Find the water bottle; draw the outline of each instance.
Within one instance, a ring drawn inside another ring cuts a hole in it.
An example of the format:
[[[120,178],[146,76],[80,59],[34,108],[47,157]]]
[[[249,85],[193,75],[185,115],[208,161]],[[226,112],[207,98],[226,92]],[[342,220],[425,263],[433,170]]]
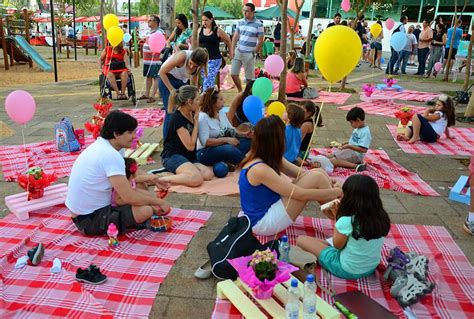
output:
[[[292,279],[290,288],[288,290],[288,300],[285,307],[286,315],[286,319],[298,319],[299,317],[299,299],[298,280],[296,279]]]
[[[290,250],[290,246],[288,242],[288,237],[285,235],[283,235],[280,239],[279,250],[280,256],[279,260],[288,263],[290,262],[289,254]]]
[[[317,318],[316,313],[316,286],[315,282],[314,277],[313,275],[308,275],[306,281],[304,285],[303,311],[303,319],[315,319]]]
[[[108,243],[111,248],[115,248],[119,246],[118,235],[118,229],[117,229],[115,224],[114,223],[110,223],[107,230],[107,234],[109,237]]]

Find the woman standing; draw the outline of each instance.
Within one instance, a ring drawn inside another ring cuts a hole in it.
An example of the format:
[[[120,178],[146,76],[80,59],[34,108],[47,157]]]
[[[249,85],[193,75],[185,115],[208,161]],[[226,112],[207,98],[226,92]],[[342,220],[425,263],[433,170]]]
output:
[[[433,34],[433,38],[431,44],[431,52],[427,72],[425,76],[426,78],[430,77],[432,69],[433,71],[433,75],[435,78],[437,74],[436,70],[433,70],[434,66],[437,62],[440,62],[445,44],[446,44],[447,38],[446,32],[442,24],[436,24],[435,30]]]
[[[209,56],[208,73],[206,77],[204,74],[204,70],[201,71],[201,75],[203,79],[203,92],[215,85],[216,76],[222,63],[222,58],[219,47],[221,40],[224,42],[229,49],[229,55],[232,60],[233,56],[233,50],[230,38],[222,29],[218,28],[213,16],[211,12],[205,11],[202,15],[202,27],[199,29],[198,46],[207,49]]]
[[[116,92],[118,100],[127,100],[126,92],[128,77],[130,71],[129,62],[127,51],[123,47],[123,41],[115,47],[107,46],[102,52],[100,57],[99,62],[102,68],[102,72],[109,82],[114,91]],[[120,78],[121,82],[121,86],[120,91],[117,84],[116,78]]]
[[[170,95],[170,93],[191,81],[191,84],[197,85],[199,72],[202,68],[206,73],[208,61],[208,54],[206,50],[202,48],[196,48],[194,51],[186,50],[175,53],[161,66],[159,73],[160,78],[158,84],[159,90],[163,103],[166,114],[163,126],[163,138],[166,139],[169,123],[171,116],[168,110],[168,102]]]
[[[183,14],[177,14],[175,21],[176,27],[171,34],[167,41],[167,47],[173,47],[173,53],[182,50],[189,50],[189,45],[188,41],[192,34],[192,29],[188,28],[189,27],[187,17]]]
[[[223,162],[234,165],[239,164],[244,158],[250,147],[249,132],[240,132],[235,129],[229,121],[223,108],[224,102],[223,96],[214,88],[210,88],[205,93],[202,101],[201,112],[199,116],[199,136],[197,148],[197,158],[199,162],[205,165],[210,166],[214,165],[219,162]]]
[[[371,67],[381,69],[382,48],[383,30],[382,30],[379,35],[375,38],[373,36],[369,31],[370,39],[370,61]],[[378,23],[381,27],[383,23],[379,20],[375,23]]]

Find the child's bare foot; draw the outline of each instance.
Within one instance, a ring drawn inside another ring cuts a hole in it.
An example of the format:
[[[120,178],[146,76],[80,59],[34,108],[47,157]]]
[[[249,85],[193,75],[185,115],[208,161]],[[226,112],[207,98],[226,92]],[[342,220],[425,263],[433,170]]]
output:
[[[398,134],[396,138],[398,141],[407,141],[411,138],[408,138],[406,135],[402,134]]]
[[[409,144],[413,144],[420,140],[420,138],[416,138],[412,137],[408,142]]]

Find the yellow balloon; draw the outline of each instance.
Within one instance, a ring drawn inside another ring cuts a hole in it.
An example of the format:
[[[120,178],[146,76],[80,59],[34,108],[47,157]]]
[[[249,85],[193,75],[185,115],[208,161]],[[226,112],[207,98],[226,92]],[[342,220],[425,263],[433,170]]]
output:
[[[345,26],[332,26],[321,33],[316,42],[314,52],[317,65],[324,78],[331,83],[334,83],[342,79],[350,73],[356,66],[360,58],[362,51],[362,46],[361,41],[357,33],[349,27]]]
[[[122,42],[124,34],[123,30],[120,27],[116,26],[111,26],[107,32],[107,38],[110,43],[113,46],[111,47],[115,47]]]
[[[273,115],[278,115],[281,119],[283,115],[286,110],[286,108],[284,104],[278,101],[274,101],[276,102],[273,102],[268,106],[267,113],[268,116]]]
[[[114,26],[119,26],[119,21],[116,15],[112,14],[108,14],[104,16],[103,21],[103,25],[105,29],[106,30],[110,30],[108,29]]]
[[[382,26],[379,25],[381,24],[375,23],[370,27],[370,31],[373,37],[376,38],[379,36],[382,31]]]

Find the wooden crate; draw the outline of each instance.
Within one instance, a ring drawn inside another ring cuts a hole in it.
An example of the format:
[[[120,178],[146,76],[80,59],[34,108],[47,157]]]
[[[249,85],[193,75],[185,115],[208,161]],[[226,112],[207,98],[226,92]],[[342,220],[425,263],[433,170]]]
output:
[[[275,286],[273,293],[273,297],[269,299],[261,300],[254,298],[249,298],[248,294],[252,294],[252,289],[238,279],[236,281],[228,280],[222,281],[217,284],[217,297],[221,299],[227,299],[237,308],[244,318],[259,319],[266,319],[267,315],[259,309],[259,306],[265,310],[272,318],[284,319],[286,316],[284,306],[287,302],[288,296],[288,287],[290,287],[291,280],[297,278],[293,277],[286,282]],[[340,318],[340,313],[324,300],[317,296],[317,312],[319,317],[323,319],[333,319]],[[303,309],[302,300],[304,293],[304,284],[299,281],[300,299],[300,318],[303,318]],[[255,303],[258,303],[258,307]]]
[[[125,153],[125,157],[129,157],[135,159],[139,165],[142,165],[147,163],[148,159],[149,156],[158,149],[159,145],[159,143],[145,143],[136,149],[127,149]]]

